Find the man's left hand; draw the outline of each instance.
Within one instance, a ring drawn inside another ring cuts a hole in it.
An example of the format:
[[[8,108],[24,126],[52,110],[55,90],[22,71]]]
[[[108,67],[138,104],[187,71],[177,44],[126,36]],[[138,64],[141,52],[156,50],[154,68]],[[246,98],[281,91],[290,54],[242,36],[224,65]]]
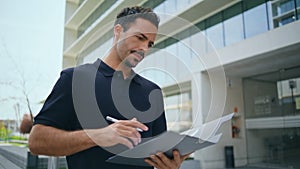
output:
[[[165,155],[161,152],[160,152],[155,155],[151,155],[149,158],[145,159],[145,163],[146,162],[152,166],[156,167],[158,169],[179,169],[179,168],[182,163],[182,162],[192,153],[181,156],[180,157],[180,153],[176,150],[174,150],[173,153],[173,159],[170,159]]]

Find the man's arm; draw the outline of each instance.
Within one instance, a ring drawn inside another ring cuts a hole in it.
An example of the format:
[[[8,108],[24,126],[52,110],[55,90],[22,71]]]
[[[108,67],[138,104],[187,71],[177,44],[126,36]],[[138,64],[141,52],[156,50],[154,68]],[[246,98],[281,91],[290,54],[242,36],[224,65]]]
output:
[[[71,132],[58,129],[53,127],[37,124],[38,125],[34,125],[31,131],[29,139],[29,148],[31,152],[31,153],[35,154],[55,156],[63,156],[73,154],[80,151],[87,149],[96,145],[93,141],[87,134],[87,133],[82,130],[76,131],[71,131]]]
[[[134,119],[132,120],[121,120],[106,127],[98,129],[92,129],[73,131],[66,131],[62,130],[52,127],[39,124],[34,125],[31,131],[29,139],[29,147],[30,151],[34,154],[48,155],[53,156],[64,156],[69,155],[85,150],[94,146],[98,146],[107,147],[112,146],[118,144],[122,144],[130,148],[137,144],[141,141],[141,137],[140,133],[135,128],[140,128],[144,130],[148,130],[148,128],[143,124]]]

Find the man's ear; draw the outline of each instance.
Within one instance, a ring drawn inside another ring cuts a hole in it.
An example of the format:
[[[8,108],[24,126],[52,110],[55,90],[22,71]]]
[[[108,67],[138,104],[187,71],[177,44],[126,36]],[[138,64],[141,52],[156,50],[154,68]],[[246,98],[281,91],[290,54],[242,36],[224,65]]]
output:
[[[114,26],[114,34],[116,39],[119,39],[120,37],[121,32],[123,32],[123,27],[119,24],[118,24]]]

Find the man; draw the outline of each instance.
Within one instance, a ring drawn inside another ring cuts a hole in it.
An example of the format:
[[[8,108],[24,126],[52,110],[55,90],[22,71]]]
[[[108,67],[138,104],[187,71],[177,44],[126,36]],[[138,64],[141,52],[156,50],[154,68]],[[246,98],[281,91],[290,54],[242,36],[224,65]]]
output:
[[[114,38],[113,45],[103,61],[99,59],[93,64],[87,64],[74,68],[64,70],[40,112],[36,117],[29,139],[29,148],[33,154],[39,154],[55,156],[66,156],[69,169],[81,169],[85,168],[92,169],[100,168],[105,169],[125,169],[144,168],[139,166],[122,165],[105,162],[108,158],[121,151],[126,149],[123,147],[132,148],[143,140],[158,135],[166,130],[166,125],[161,90],[157,85],[134,73],[133,68],[142,61],[147,51],[153,46],[158,28],[159,18],[150,8],[134,7],[123,9],[118,15],[114,27]],[[164,154],[160,152],[145,159],[145,162],[159,169],[169,168],[178,169],[183,161],[188,155],[181,156],[178,151],[174,151],[172,159],[167,158]],[[105,116],[109,116],[120,119],[114,123],[110,123],[104,120]],[[137,128],[144,130],[140,133]],[[154,167],[144,167],[145,169]]]

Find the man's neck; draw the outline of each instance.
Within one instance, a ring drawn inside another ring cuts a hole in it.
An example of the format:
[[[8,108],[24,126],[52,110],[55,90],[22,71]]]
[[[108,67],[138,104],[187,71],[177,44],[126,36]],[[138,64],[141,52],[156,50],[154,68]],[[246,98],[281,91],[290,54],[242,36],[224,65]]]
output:
[[[107,55],[103,60],[103,62],[104,62],[112,68],[117,71],[122,71],[123,73],[123,75],[124,79],[128,78],[132,73],[132,68],[131,68],[127,66],[122,62],[120,61],[122,60],[118,60],[116,56],[115,58],[111,53]]]

